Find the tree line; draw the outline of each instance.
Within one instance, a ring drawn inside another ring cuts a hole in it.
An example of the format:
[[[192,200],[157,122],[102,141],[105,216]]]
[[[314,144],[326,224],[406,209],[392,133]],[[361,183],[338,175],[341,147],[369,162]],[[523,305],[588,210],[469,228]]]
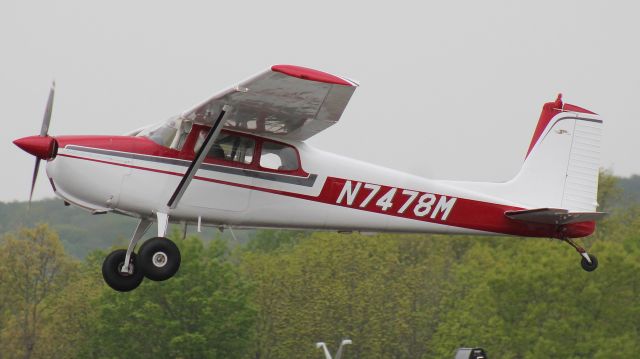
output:
[[[453,358],[456,347],[482,346],[492,358],[599,358],[634,357],[640,348],[640,207],[633,205],[615,210],[584,243],[599,258],[600,266],[594,273],[581,271],[578,254],[560,241],[528,238],[422,235],[367,235],[265,230],[256,232],[247,244],[230,246],[228,241],[219,238],[206,242],[191,234],[183,240],[180,232],[171,234],[182,251],[182,266],[176,277],[164,282],[146,281],[134,292],[117,293],[103,284],[99,268],[108,250],[94,251],[81,261],[66,253],[56,232],[44,224],[6,234],[0,241],[0,358],[254,358],[322,358],[322,352],[314,347],[316,342],[325,341],[333,351],[344,337],[354,340],[346,349],[343,358]],[[611,178],[602,178],[600,204],[612,207],[620,193]]]

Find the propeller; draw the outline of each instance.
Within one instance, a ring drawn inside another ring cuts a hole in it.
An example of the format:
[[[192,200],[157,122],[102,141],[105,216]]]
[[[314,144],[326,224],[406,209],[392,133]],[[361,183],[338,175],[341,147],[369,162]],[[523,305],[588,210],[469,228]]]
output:
[[[42,138],[48,136],[48,131],[50,123],[52,113],[53,103],[55,92],[55,81],[53,81],[50,90],[46,106],[41,128],[40,135]],[[30,208],[37,178],[41,159],[40,157],[36,157],[30,192],[28,206],[30,210]]]
[[[55,156],[56,148],[56,140],[48,135],[48,131],[51,119],[55,89],[55,81],[53,81],[50,90],[46,106],[41,128],[39,136],[33,136],[21,138],[13,141],[17,146],[36,157],[31,186],[29,200],[29,210],[32,200],[32,198],[39,170],[41,160],[44,159],[48,160]]]

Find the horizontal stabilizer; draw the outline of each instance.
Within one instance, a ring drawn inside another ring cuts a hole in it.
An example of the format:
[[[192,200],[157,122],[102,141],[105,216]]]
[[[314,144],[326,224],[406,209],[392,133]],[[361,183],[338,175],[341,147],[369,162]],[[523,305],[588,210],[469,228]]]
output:
[[[570,212],[566,209],[544,208],[535,209],[512,211],[505,212],[505,216],[511,219],[527,222],[536,223],[561,225],[566,224],[583,222],[596,221],[602,219],[607,214],[604,212]]]

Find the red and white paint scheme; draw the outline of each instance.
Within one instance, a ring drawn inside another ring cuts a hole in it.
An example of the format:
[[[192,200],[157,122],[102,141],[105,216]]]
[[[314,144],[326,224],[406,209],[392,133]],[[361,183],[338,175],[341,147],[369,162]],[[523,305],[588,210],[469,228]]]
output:
[[[47,136],[53,98],[52,86],[41,134],[16,140],[15,144],[37,157],[35,177],[39,160],[47,160],[46,171],[55,193],[67,202],[95,213],[111,212],[135,217],[140,220],[127,250],[114,251],[104,262],[103,271],[106,282],[116,290],[126,291],[136,288],[144,277],[156,280],[169,279],[179,268],[180,254],[174,243],[165,238],[168,222],[235,228],[262,227],[349,231],[508,235],[555,238],[566,241],[581,253],[583,269],[590,271],[596,268],[598,261],[571,240],[594,233],[595,222],[605,214],[596,211],[597,189],[602,122],[597,114],[579,107],[563,103],[561,96],[544,106],[520,172],[509,182],[494,183],[430,180],[319,150],[306,144],[305,140],[338,122],[358,83],[349,79],[298,66],[276,65],[212,97],[163,123],[146,127],[122,136]],[[136,255],[135,246],[153,222],[158,223],[158,236],[143,243]]]

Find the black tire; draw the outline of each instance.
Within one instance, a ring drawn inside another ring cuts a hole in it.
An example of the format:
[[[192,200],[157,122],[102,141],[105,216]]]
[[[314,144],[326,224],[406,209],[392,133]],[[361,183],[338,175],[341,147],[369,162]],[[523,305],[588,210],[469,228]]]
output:
[[[591,259],[591,263],[590,263],[585,259],[587,258],[582,257],[581,264],[582,267],[585,271],[590,272],[595,270],[598,266],[598,262],[597,257],[592,254],[588,254],[589,258]]]
[[[139,266],[135,253],[132,253],[130,262],[132,271],[127,274],[123,274],[120,270],[124,264],[126,254],[126,250],[120,249],[112,252],[106,257],[103,263],[102,270],[103,278],[107,285],[113,289],[122,292],[128,292],[138,287],[144,278],[141,268]]]
[[[173,277],[180,267],[181,259],[180,251],[174,242],[164,237],[154,237],[143,243],[138,253],[138,260],[143,273],[148,278],[155,281],[163,281]]]

